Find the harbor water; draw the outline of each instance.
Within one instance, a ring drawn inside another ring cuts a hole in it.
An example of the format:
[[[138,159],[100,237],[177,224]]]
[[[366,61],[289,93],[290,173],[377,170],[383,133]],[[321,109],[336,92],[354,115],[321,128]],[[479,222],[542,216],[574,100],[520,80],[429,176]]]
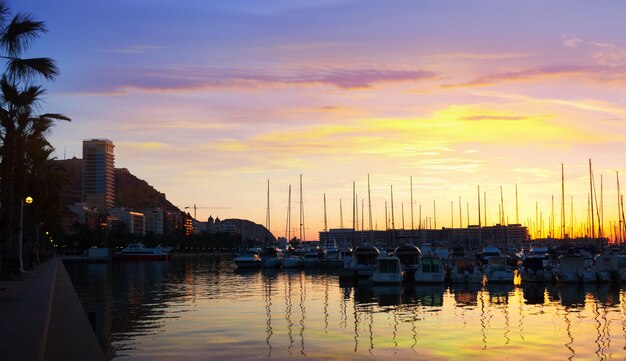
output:
[[[562,285],[556,284],[427,286],[411,284],[400,286],[375,286],[365,282],[341,282],[337,272],[318,270],[236,270],[230,257],[200,256],[178,256],[169,261],[125,262],[106,264],[66,264],[66,268],[107,355],[115,360],[288,360],[299,359],[328,360],[417,360],[587,360],[626,359],[626,286],[608,284]]]

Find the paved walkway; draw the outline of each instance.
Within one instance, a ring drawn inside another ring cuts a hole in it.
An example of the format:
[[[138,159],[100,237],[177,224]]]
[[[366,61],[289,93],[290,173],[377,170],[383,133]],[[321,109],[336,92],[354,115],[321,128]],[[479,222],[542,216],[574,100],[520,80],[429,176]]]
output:
[[[46,360],[105,360],[103,353],[62,263],[57,257],[45,262],[23,275],[21,280],[0,280],[0,359],[7,360],[41,361]]]

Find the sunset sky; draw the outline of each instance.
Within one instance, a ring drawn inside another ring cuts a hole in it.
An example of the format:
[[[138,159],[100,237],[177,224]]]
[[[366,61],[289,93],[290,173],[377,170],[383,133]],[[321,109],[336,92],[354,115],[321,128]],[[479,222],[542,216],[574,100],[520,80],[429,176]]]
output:
[[[340,227],[339,203],[342,198],[344,226],[352,226],[352,181],[356,182],[359,209],[364,199],[366,230],[368,226],[367,177],[370,173],[373,228],[385,228],[385,201],[390,207],[393,184],[395,228],[402,228],[402,206],[406,229],[411,227],[410,180],[413,176],[414,225],[417,229],[420,204],[423,218],[433,218],[433,201],[437,210],[437,228],[451,226],[451,200],[454,208],[454,226],[459,227],[459,196],[464,227],[469,202],[470,224],[477,224],[477,185],[487,198],[487,225],[497,223],[502,185],[505,218],[515,223],[515,184],[519,193],[519,223],[534,222],[537,203],[547,229],[554,194],[557,230],[560,225],[562,162],[565,170],[566,221],[570,224],[572,195],[575,223],[587,222],[589,183],[588,160],[592,159],[599,203],[601,174],[604,182],[604,227],[608,230],[617,213],[616,170],[626,185],[626,1],[479,1],[457,0],[371,1],[330,0],[124,1],[39,0],[10,3],[14,10],[26,11],[46,22],[49,32],[35,43],[28,56],[51,56],[63,71],[56,81],[44,84],[48,91],[42,110],[62,113],[72,118],[72,122],[57,125],[49,137],[59,159],[82,156],[82,139],[107,137],[115,143],[116,167],[124,167],[162,192],[177,206],[224,207],[228,209],[198,209],[198,217],[246,218],[264,225],[268,178],[270,183],[272,233],[285,235],[288,188],[292,184],[292,228],[298,228],[299,174],[302,178],[307,240],[317,239],[324,226],[323,196],[326,192],[329,229]]]

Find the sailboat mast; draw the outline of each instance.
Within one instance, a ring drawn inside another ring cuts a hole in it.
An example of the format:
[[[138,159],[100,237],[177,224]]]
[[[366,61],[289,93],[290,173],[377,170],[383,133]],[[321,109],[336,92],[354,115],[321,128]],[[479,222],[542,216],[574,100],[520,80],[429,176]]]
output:
[[[562,180],[561,209],[561,238],[565,239],[565,228],[566,230],[565,221],[565,203],[564,198],[565,200],[564,183],[564,167],[562,162],[561,166],[562,174]]]
[[[300,174],[300,228],[300,241],[303,242],[305,241],[305,237],[304,218],[303,194],[302,187],[302,174]]]
[[[434,229],[437,229],[436,222],[436,202],[437,201],[433,200],[433,211]]]
[[[391,185],[391,226],[393,231],[395,231],[395,222],[394,211],[393,192],[393,185]]]
[[[413,193],[412,180],[412,176],[410,176],[410,191],[411,209],[411,230],[414,230],[414,220],[413,203]]]
[[[290,226],[291,218],[291,185],[289,185],[288,199],[287,216],[286,229],[285,233],[287,241],[288,243],[291,239],[291,228],[290,230],[291,224]]]
[[[505,226],[504,204],[503,206],[503,191],[502,186],[500,186],[501,194],[501,225]]]
[[[269,242],[269,233],[271,233],[270,228],[270,181],[268,178],[267,183],[267,198],[266,219],[266,231],[267,231],[265,243]]]
[[[370,182],[370,178],[368,173],[368,201],[369,219],[369,230],[372,231],[372,214],[371,199]]]
[[[619,228],[618,237],[618,241],[621,245],[622,239],[622,221],[620,213],[621,210],[620,193],[619,175],[618,171],[616,171],[617,191],[617,199],[618,201],[617,206],[617,215]]]
[[[518,188],[516,183],[515,185],[515,200],[516,214],[516,224],[519,224],[518,209]]]
[[[340,228],[344,228],[343,214],[342,207],[342,200],[340,197]]]
[[[459,196],[459,224],[460,228],[463,228],[462,217],[462,211],[461,200],[461,196]]]
[[[481,218],[480,193],[480,187],[478,184],[477,189],[477,195],[478,213],[478,218],[479,222],[478,223],[480,229],[482,227]]]
[[[451,228],[454,228],[454,210],[453,201],[450,201],[451,209]]]
[[[327,216],[326,199],[326,194],[325,192],[323,196],[324,204],[324,232],[326,232],[328,231],[327,222]]]
[[[595,229],[593,211],[593,181],[592,170],[591,159],[589,159],[589,174],[590,180],[589,178],[590,188],[590,202],[591,226],[591,235],[592,239],[595,238]]]

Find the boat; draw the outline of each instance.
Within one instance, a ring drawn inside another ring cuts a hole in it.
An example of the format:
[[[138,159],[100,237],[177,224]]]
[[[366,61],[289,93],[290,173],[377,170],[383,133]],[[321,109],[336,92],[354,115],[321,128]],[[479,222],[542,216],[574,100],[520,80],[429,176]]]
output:
[[[477,255],[479,259],[479,263],[484,266],[488,263],[490,258],[500,256],[502,255],[500,251],[497,247],[491,246],[485,246],[481,251],[478,255]]]
[[[519,268],[519,272],[522,282],[549,282],[553,280],[553,272],[545,266],[545,256],[532,254],[528,254],[526,258],[523,259]]]
[[[357,277],[362,278],[364,277],[369,278],[372,276],[377,257],[380,255],[380,251],[375,247],[369,244],[364,244],[355,248],[352,253],[352,257],[350,265],[347,269],[351,272]]]
[[[372,282],[376,284],[401,284],[403,280],[403,273],[399,257],[393,256],[384,256],[378,256],[375,261],[375,266],[371,278]]]
[[[445,271],[443,267],[442,258],[435,254],[430,245],[425,243],[420,247],[421,255],[419,265],[414,275],[414,281],[417,283],[424,283],[435,284],[444,283],[445,279]]]
[[[281,260],[282,268],[298,268],[302,266],[302,260],[301,255],[295,252],[291,251],[286,254]]]
[[[483,282],[483,275],[478,266],[475,257],[456,257],[454,260],[450,279],[454,283],[479,284]]]
[[[280,268],[282,263],[283,255],[283,251],[275,247],[265,247],[261,256],[261,263],[264,268]]]
[[[491,256],[486,260],[488,261],[484,268],[485,279],[487,283],[513,283],[514,277],[514,272],[509,268],[508,263],[508,258],[505,256]]]
[[[611,282],[614,274],[614,268],[612,260],[613,255],[607,254],[599,254],[594,257],[594,268],[596,276],[596,280],[599,282]]]
[[[401,264],[405,279],[413,281],[415,272],[418,268],[421,255],[421,250],[416,246],[411,244],[399,245],[395,250],[393,254],[399,259]]]
[[[146,247],[141,243],[134,243],[129,245],[113,256],[112,259],[114,261],[141,261],[164,260],[168,260],[170,256],[169,252],[165,249],[159,246],[153,247]]]
[[[234,262],[239,269],[257,268],[261,267],[262,261],[261,257],[262,251],[259,247],[254,247],[247,250],[235,258]]]
[[[325,253],[324,249],[317,247],[313,247],[315,248],[310,248],[304,251],[302,258],[302,265],[305,267],[317,267],[321,266],[324,259]]]
[[[332,268],[337,267],[341,267],[343,263],[342,255],[337,246],[335,239],[329,239],[325,241],[323,248],[325,252],[324,261],[323,259],[324,266]]]
[[[583,256],[579,254],[566,254],[558,257],[558,264],[555,272],[555,276],[558,282],[569,283],[586,283],[595,282],[596,278],[595,273],[587,268],[585,265],[585,260]]]

